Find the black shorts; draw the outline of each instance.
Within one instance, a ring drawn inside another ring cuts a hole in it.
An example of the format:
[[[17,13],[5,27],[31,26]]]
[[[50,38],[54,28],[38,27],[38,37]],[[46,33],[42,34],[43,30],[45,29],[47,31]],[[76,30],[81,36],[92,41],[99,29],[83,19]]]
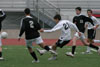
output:
[[[70,40],[64,41],[63,41],[59,39],[56,43],[57,47],[60,47],[61,48],[70,42]]]
[[[96,34],[96,30],[92,29],[89,29],[88,32],[88,39],[95,39]]]

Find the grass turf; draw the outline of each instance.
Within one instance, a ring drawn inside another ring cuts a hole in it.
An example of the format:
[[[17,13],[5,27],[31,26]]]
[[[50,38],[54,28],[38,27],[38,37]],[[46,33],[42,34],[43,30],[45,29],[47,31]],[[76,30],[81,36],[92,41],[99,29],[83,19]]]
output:
[[[66,51],[69,51],[67,52],[71,51],[71,46],[68,46],[61,49],[60,48],[56,51],[59,53],[57,58],[58,58],[57,60],[53,61],[48,61],[48,58],[52,55],[49,53],[47,53],[42,56],[39,55],[37,51],[36,52],[37,55],[40,61],[40,63],[31,63],[32,59],[33,60],[29,53],[28,52],[25,46],[3,46],[3,55],[5,59],[4,61],[0,61],[0,67],[100,67],[100,57],[96,52],[92,52],[94,53],[92,54],[85,55],[80,53],[83,52],[86,50],[86,47],[81,46],[77,47],[77,52],[76,50],[77,54],[76,53],[75,58],[73,58],[65,56]],[[32,49],[37,50],[35,49],[40,47],[36,46]]]

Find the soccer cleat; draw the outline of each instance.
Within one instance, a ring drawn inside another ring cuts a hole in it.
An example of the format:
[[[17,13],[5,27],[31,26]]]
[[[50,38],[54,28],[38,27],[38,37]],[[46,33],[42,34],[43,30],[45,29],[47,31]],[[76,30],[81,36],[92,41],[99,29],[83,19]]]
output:
[[[0,57],[0,60],[4,60],[4,58],[2,57]]]
[[[38,51],[40,55],[42,55],[48,51],[44,50],[40,50],[38,47],[37,50]]]
[[[51,53],[57,56],[59,54],[57,52],[53,50],[49,50]]]
[[[92,52],[91,52],[86,51],[86,52],[81,53],[83,54],[92,54]]]
[[[74,54],[70,53],[72,52],[67,52],[65,55],[72,57],[74,57]]]
[[[37,60],[33,60],[32,63],[39,63],[40,61],[39,60],[35,61]]]
[[[53,60],[57,60],[56,56],[53,56],[47,59],[50,61]]]
[[[98,54],[100,55],[100,47],[98,50]]]

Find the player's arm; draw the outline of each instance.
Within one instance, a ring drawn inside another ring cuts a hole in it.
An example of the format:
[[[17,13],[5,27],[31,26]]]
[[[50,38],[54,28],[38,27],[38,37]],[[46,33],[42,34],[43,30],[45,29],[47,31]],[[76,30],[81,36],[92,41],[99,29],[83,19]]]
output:
[[[0,11],[0,18],[5,16],[6,15],[4,11],[3,12],[1,8]]]
[[[83,14],[83,19],[87,22],[93,22],[91,18],[87,17],[84,15]]]
[[[77,32],[79,32],[79,30],[75,24],[71,22],[69,22],[70,29],[71,28],[72,28]]]
[[[88,22],[86,23],[85,24],[85,28],[89,27],[88,26]]]
[[[35,21],[35,25],[34,25],[36,29],[37,30],[41,30],[41,27],[39,23],[35,20],[33,21]]]
[[[69,22],[70,29],[71,28],[73,28],[77,33],[78,31],[79,36],[81,36],[81,32],[80,34],[79,30],[75,24],[71,22]]]
[[[25,25],[23,20],[22,18],[21,24],[19,36],[19,40],[23,34],[25,30]]]
[[[53,32],[62,28],[64,26],[60,23],[59,23],[50,30],[44,30],[44,32]]]
[[[94,20],[97,24],[95,25],[93,29],[96,30],[100,25],[99,19],[98,21],[95,17]]]
[[[73,23],[76,24],[77,22],[76,17],[73,18]]]
[[[5,15],[4,10],[3,12],[1,8],[0,11],[0,19],[1,23],[6,17],[6,13]],[[1,33],[2,26],[0,26],[0,31]]]
[[[94,25],[93,20],[91,18],[84,16],[83,15],[83,19],[84,19],[86,23],[89,22],[93,25]]]

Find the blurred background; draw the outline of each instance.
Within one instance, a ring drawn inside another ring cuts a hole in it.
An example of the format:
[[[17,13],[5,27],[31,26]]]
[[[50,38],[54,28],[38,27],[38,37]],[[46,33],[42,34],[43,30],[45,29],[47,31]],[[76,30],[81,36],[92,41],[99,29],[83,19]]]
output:
[[[73,17],[77,14],[75,14],[75,10],[73,10],[77,7],[82,7],[83,11],[82,9],[82,14],[87,15],[86,12],[87,9],[92,9],[95,16],[99,19],[100,15],[100,0],[0,0],[0,9],[4,10],[6,12],[7,16],[7,17],[3,22],[3,30],[1,31],[5,31],[8,32],[9,36],[8,38],[17,38],[18,36],[19,31],[20,27],[20,22],[23,17],[25,17],[24,14],[24,12],[23,12],[25,8],[29,8],[31,9],[31,13],[33,17],[33,18],[37,18],[35,19],[40,23],[42,28],[49,29],[50,29],[55,26],[55,22],[53,20],[54,15],[57,14],[61,14],[63,20],[64,19],[72,21]],[[59,37],[60,31],[58,31],[50,34],[46,33],[45,33],[40,34],[44,37],[42,38],[49,39],[57,39]],[[100,39],[99,35],[100,33],[99,28],[97,31],[97,35],[96,39]],[[72,29],[72,34],[73,36],[74,32]]]

